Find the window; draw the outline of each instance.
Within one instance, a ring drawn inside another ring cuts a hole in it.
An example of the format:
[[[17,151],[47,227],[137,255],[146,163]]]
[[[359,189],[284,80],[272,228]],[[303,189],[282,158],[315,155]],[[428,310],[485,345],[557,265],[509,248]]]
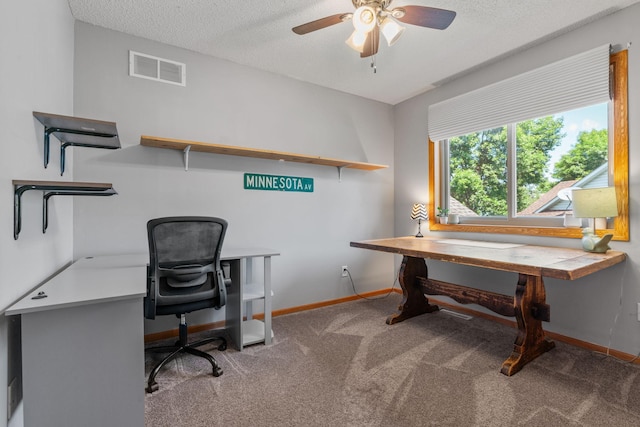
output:
[[[628,240],[628,151],[627,128],[627,81],[626,50],[609,56],[612,101],[533,119],[523,120],[430,143],[430,217],[434,217],[435,206],[446,206],[461,217],[460,225],[439,225],[432,221],[430,229],[436,230],[524,234],[563,237],[581,237],[580,228],[564,227],[564,214],[571,210],[562,188],[573,186],[616,186],[620,215],[607,225],[607,232],[614,233],[615,240]],[[592,121],[592,127],[575,134],[568,125],[576,115]]]
[[[571,213],[568,197],[557,197],[566,189],[584,186],[608,186],[608,102],[584,108],[452,138],[448,140],[448,150],[442,150],[441,162],[448,162],[449,174],[441,174],[442,189],[449,189],[441,195],[442,204],[448,206],[451,212],[459,214],[465,223],[480,223],[489,218],[495,223],[520,223],[530,225],[563,226],[565,213]]]

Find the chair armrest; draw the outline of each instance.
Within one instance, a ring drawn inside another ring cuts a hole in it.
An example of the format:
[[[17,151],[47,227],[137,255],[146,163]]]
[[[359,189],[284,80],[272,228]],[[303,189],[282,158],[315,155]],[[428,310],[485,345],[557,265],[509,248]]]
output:
[[[218,292],[218,296],[219,298],[218,303],[215,307],[217,310],[226,304],[227,294],[227,289],[226,281],[223,274],[223,270],[221,269],[216,272],[217,276]]]
[[[232,283],[230,270],[231,272],[231,264],[228,262],[221,262],[221,266],[223,274],[224,279],[224,283],[226,287],[230,287]]]

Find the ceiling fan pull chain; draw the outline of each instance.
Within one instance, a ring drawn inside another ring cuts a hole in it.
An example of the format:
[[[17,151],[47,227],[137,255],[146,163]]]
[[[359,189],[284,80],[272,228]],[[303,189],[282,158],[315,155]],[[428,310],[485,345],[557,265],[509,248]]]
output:
[[[375,57],[377,56],[373,55],[371,57],[371,63],[370,65],[373,70],[374,75],[377,71],[377,69],[375,59]]]

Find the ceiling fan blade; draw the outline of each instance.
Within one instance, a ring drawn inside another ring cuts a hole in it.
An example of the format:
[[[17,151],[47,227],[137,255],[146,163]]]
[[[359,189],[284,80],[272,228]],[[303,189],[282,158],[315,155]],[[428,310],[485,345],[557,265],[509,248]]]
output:
[[[351,17],[351,14],[345,13],[340,13],[342,14],[337,14],[306,23],[292,28],[292,31],[297,34],[302,35],[318,30],[343,22]]]
[[[404,6],[396,9],[404,9],[405,13],[404,16],[396,18],[400,21],[409,24],[430,28],[443,30],[449,26],[456,16],[456,12],[448,10],[436,8],[420,6]]]
[[[378,50],[379,44],[379,28],[376,24],[368,34],[364,44],[364,51],[360,54],[361,58],[369,57],[376,54]]]

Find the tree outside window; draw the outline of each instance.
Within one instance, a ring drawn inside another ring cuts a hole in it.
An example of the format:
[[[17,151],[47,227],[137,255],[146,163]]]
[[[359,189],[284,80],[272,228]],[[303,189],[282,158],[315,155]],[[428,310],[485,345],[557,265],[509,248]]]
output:
[[[546,212],[529,209],[543,198],[553,198],[559,189],[568,187],[584,178],[608,161],[607,103],[598,106],[572,111],[569,116],[580,121],[565,124],[565,113],[526,121],[516,124],[469,134],[449,140],[449,191],[457,206],[466,208],[465,212],[456,212],[463,215],[486,217],[509,217],[509,190],[513,187],[516,216],[561,216],[565,211]],[[515,144],[515,184],[510,183],[509,175],[509,144]],[[510,140],[508,130],[510,126],[515,127],[515,137]],[[602,127],[599,129],[579,129],[586,124]]]

